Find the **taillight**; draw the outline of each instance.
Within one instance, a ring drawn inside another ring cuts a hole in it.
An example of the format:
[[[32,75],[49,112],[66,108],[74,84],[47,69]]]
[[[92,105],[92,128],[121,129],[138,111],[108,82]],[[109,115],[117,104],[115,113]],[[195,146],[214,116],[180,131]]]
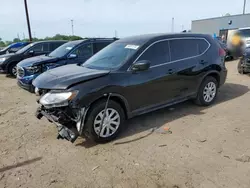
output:
[[[224,49],[220,48],[219,49],[219,56],[223,56],[222,57],[226,56],[226,53]]]

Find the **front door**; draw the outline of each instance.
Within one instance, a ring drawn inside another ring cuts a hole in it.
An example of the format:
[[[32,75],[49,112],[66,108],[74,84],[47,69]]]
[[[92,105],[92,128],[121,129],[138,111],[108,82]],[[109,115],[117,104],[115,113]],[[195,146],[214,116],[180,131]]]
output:
[[[154,44],[147,49],[139,58],[136,62],[143,60],[147,60],[151,62],[150,68],[145,71],[133,73],[131,71],[127,73],[128,75],[129,84],[128,93],[126,94],[131,105],[131,110],[135,112],[135,111],[139,111],[145,109],[153,108],[164,103],[164,102],[169,100],[171,96],[171,92],[172,92],[175,86],[172,82],[175,78],[175,71],[173,66],[170,62],[170,53],[169,44],[168,40],[164,41],[161,41]]]

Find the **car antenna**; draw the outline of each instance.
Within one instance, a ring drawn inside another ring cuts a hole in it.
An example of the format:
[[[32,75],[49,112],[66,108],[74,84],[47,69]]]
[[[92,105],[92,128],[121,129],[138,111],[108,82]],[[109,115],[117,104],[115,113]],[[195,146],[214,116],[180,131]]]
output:
[[[106,113],[109,101],[112,94],[113,93],[109,93],[108,96],[105,106],[104,113],[103,117],[102,117],[100,129],[98,135],[99,139],[100,137],[100,136],[103,126],[104,120],[106,117]],[[107,96],[107,94],[104,94],[104,96]]]

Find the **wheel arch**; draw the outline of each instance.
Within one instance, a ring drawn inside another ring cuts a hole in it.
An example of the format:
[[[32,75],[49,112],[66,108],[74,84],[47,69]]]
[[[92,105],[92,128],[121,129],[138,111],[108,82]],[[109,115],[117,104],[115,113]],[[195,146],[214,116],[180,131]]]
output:
[[[20,62],[16,61],[15,61],[8,63],[6,66],[6,71],[8,74],[9,72],[10,74],[9,69],[14,63],[16,65]]]
[[[219,70],[214,70],[207,72],[203,77],[201,80],[199,85],[201,85],[205,78],[209,76],[215,77],[214,78],[217,80],[218,84],[219,87],[220,83],[220,74]]]
[[[88,107],[89,109],[95,104],[101,101],[101,100],[105,100],[106,101],[108,97],[109,94],[111,94],[110,99],[108,100],[112,100],[116,102],[121,106],[124,111],[124,112],[126,119],[129,119],[130,117],[130,110],[128,102],[125,97],[117,93],[109,93],[105,94],[94,100],[90,103]],[[89,110],[88,111],[86,115],[87,118],[89,111]]]

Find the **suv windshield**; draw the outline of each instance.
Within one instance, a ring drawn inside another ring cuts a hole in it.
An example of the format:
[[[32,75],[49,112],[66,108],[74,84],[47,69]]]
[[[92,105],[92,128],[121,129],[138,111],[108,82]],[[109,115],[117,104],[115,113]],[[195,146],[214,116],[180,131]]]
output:
[[[61,57],[65,55],[75,47],[78,43],[73,42],[69,42],[67,43],[66,43],[62,45],[53,51],[47,56],[51,57]]]
[[[34,45],[34,43],[33,43],[31,44],[30,44],[22,48],[15,53],[20,54],[24,52]]]
[[[250,37],[250,29],[245,29],[243,30],[239,30],[239,32],[240,36],[245,37]]]
[[[88,68],[97,69],[108,69],[108,70],[116,68],[120,66],[121,65],[132,56],[136,52],[139,47],[138,45],[126,44],[128,43],[115,42],[105,48],[97,53],[97,54],[93,56],[83,64],[81,65]]]

